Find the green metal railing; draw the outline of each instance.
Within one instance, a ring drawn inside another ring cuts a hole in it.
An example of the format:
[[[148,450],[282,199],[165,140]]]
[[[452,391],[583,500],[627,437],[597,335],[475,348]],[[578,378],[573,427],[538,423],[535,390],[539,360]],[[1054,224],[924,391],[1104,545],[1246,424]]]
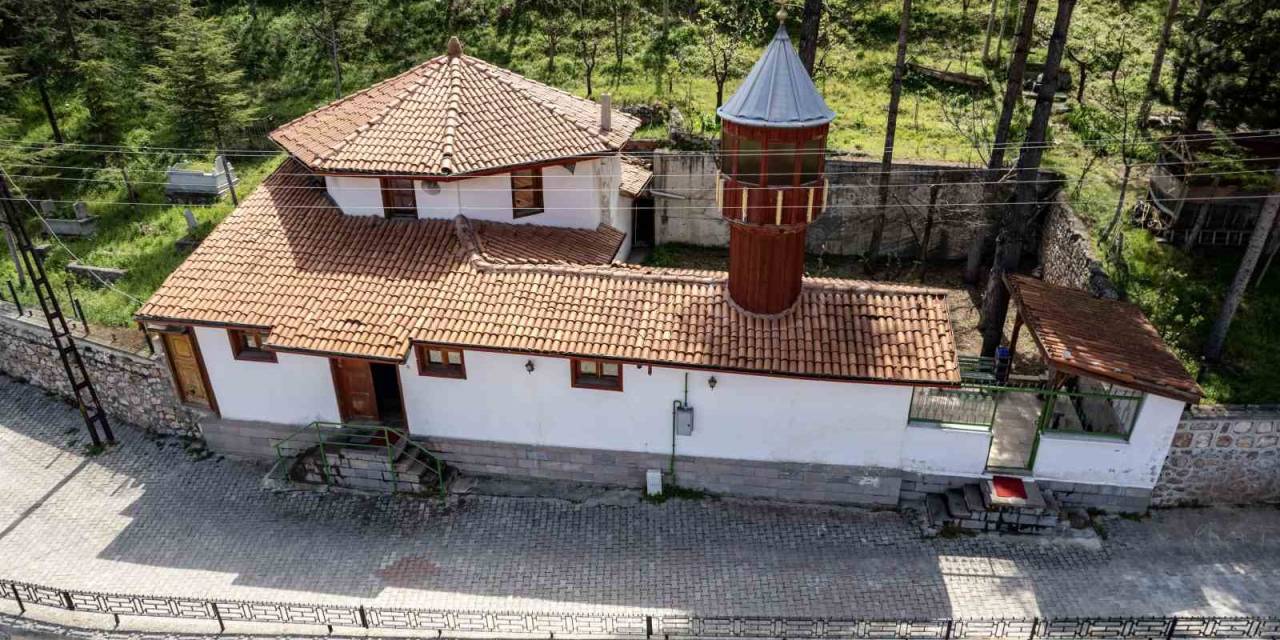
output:
[[[999,394],[985,390],[966,387],[955,388],[933,387],[913,387],[909,416],[910,421],[932,422],[989,428],[993,425],[998,407]]]
[[[389,481],[399,490],[401,473],[396,463],[405,456],[415,456],[435,472],[440,499],[446,498],[445,465],[439,458],[409,437],[407,431],[382,424],[356,424],[316,421],[289,435],[274,446],[279,464],[287,469],[291,480],[307,475],[309,465],[313,465],[323,483],[330,486],[345,486],[357,488],[372,488],[376,483]],[[336,464],[334,460],[346,460],[348,464]]]

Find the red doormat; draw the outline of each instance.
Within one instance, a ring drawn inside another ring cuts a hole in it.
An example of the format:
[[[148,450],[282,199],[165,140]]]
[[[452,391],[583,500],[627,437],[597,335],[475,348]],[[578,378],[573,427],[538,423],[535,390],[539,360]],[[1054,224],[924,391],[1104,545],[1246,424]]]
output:
[[[1006,498],[1027,499],[1027,494],[1023,481],[1019,478],[1006,476],[993,476],[992,480],[994,491],[996,496],[1002,498]]]

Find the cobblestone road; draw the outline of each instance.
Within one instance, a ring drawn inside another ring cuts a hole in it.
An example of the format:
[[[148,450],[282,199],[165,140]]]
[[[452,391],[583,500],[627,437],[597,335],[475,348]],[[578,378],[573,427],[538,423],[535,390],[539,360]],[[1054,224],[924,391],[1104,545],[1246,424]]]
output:
[[[1111,520],[1105,541],[1049,541],[1021,536],[923,540],[907,517],[894,512],[793,507],[723,500],[588,506],[556,500],[468,497],[446,510],[422,500],[263,492],[260,468],[223,459],[193,459],[177,438],[155,438],[127,426],[116,427],[122,446],[97,457],[85,457],[79,417],[73,409],[33,388],[0,376],[0,576],[69,588],[241,599],[362,602],[387,606],[517,610],[693,612],[703,614],[898,617],[1010,617],[1112,615],[1274,615],[1280,612],[1280,512],[1275,509],[1164,511],[1145,521]]]

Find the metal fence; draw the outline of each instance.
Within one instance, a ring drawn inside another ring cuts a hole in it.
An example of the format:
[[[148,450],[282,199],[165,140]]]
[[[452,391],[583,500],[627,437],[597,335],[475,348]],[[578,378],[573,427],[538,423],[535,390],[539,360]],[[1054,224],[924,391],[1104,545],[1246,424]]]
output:
[[[536,637],[639,638],[726,638],[948,639],[977,638],[1032,640],[1042,638],[1280,638],[1280,618],[1208,618],[1204,617],[895,620],[732,616],[671,616],[667,615],[460,611],[254,601],[219,600],[65,590],[46,586],[0,579],[0,600],[16,601],[23,613],[30,604],[72,611],[120,616],[213,621],[223,631],[227,622],[317,625],[330,627],[421,631],[455,635]]]

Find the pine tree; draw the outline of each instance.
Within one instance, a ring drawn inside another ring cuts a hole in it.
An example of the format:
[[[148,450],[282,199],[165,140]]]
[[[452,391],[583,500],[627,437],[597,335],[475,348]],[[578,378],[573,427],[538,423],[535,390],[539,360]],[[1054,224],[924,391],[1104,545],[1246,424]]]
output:
[[[158,64],[148,68],[149,88],[149,101],[159,114],[161,123],[170,139],[181,140],[188,146],[192,143],[210,143],[223,147],[254,118],[255,110],[249,97],[240,87],[243,72],[236,67],[232,50],[226,38],[214,22],[196,15],[189,3],[184,0],[177,13],[167,22],[163,44],[157,51]]]

